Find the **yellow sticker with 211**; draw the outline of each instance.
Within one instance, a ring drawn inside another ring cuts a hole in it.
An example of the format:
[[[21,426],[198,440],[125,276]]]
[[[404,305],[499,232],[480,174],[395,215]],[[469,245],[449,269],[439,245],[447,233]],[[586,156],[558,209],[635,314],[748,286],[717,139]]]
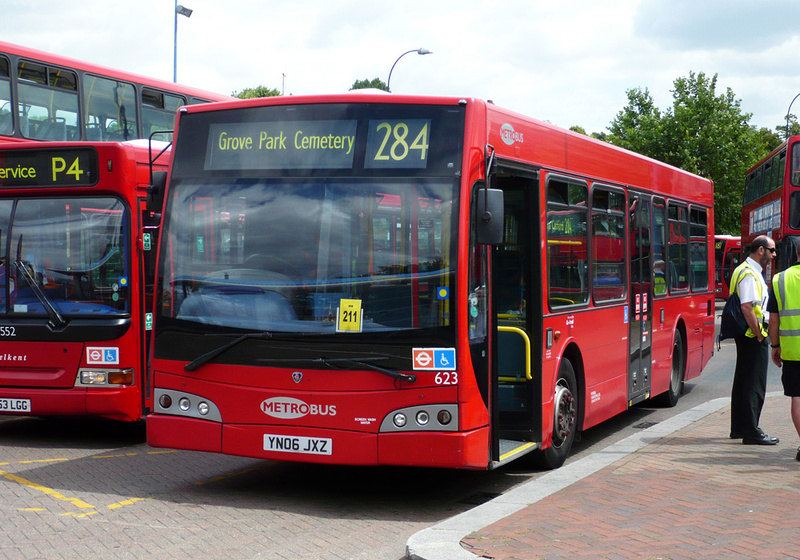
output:
[[[362,328],[362,315],[361,300],[355,299],[341,299],[339,305],[337,316],[337,323],[336,328],[337,332],[361,332]]]

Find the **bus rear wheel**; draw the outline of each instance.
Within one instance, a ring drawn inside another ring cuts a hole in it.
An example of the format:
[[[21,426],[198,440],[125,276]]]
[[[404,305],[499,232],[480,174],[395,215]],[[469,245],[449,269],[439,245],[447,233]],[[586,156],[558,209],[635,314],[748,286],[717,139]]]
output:
[[[559,367],[558,376],[555,388],[554,399],[554,419],[551,446],[545,449],[535,452],[533,459],[537,467],[545,469],[552,469],[560,467],[568,456],[575,438],[578,419],[578,397],[577,384],[574,369],[569,359],[563,358]]]
[[[684,386],[685,364],[686,361],[683,350],[682,336],[680,331],[676,331],[673,344],[670,383],[669,389],[664,393],[655,398],[655,402],[659,405],[665,407],[674,407],[677,403],[683,391]]]

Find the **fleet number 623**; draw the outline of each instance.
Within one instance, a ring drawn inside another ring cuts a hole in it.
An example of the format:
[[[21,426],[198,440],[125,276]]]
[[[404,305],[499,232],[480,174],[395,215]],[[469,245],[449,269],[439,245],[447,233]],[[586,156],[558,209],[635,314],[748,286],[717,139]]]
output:
[[[458,382],[458,376],[457,372],[453,371],[454,372],[438,372],[435,376],[435,383],[438,385],[456,385]]]

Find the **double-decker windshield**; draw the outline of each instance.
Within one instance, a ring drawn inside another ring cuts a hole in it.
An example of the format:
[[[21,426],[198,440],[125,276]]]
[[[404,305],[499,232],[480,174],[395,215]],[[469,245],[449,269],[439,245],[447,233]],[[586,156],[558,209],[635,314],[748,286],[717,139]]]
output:
[[[0,314],[15,316],[94,316],[128,312],[127,229],[127,212],[121,200],[109,197],[89,198],[48,198],[0,199]]]
[[[384,331],[449,326],[452,319],[450,293],[454,286],[454,203],[457,180],[382,179],[276,179],[184,181],[173,186],[169,227],[162,251],[163,287],[161,309],[164,316],[212,326],[276,332],[317,333]]]

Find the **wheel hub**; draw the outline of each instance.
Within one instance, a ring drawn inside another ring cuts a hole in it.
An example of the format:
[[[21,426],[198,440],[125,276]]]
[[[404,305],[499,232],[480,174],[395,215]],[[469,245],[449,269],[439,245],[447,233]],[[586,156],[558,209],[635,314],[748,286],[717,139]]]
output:
[[[575,422],[575,400],[573,395],[569,388],[560,384],[556,386],[555,399],[554,418],[553,441],[553,445],[558,446],[568,439],[574,428]]]

